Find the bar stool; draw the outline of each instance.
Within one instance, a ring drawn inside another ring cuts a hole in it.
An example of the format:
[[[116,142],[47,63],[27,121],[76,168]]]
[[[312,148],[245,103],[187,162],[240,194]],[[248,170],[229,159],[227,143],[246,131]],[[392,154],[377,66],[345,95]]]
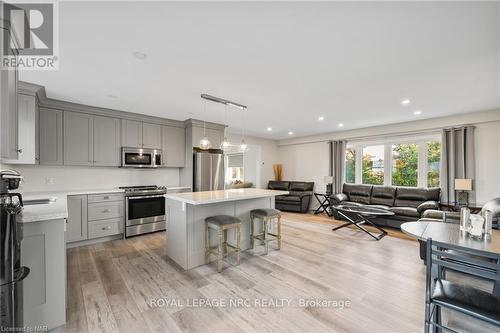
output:
[[[261,241],[261,243],[265,245],[265,254],[268,254],[268,243],[272,241],[277,241],[277,249],[280,250],[281,246],[281,213],[279,210],[270,208],[265,208],[261,209],[255,209],[250,212],[251,222],[251,230],[250,245],[253,250],[254,246],[254,240],[256,239]],[[262,220],[262,224],[263,228],[262,233],[256,234],[254,228],[254,221],[256,218]],[[278,233],[274,234],[268,232],[269,223],[276,219],[277,225],[277,232]]]
[[[240,265],[240,233],[241,221],[235,217],[227,215],[216,215],[218,216],[207,217],[205,220],[206,227],[205,238],[205,258],[206,264],[210,264],[210,255],[212,254],[216,255],[217,269],[219,273],[222,271],[222,262],[224,257],[228,256],[228,254],[236,253],[237,265]],[[228,244],[227,230],[236,229],[236,245]],[[210,229],[216,230],[217,234],[217,246],[213,247],[210,247]],[[227,251],[229,247],[231,250]]]

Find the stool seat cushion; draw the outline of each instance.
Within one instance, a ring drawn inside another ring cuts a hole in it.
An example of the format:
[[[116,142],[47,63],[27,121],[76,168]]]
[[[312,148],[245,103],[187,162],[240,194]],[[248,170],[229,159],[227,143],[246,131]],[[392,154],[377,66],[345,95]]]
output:
[[[279,210],[270,208],[264,208],[260,209],[256,209],[251,211],[251,214],[258,216],[266,216],[264,217],[275,216],[280,215],[281,213]]]
[[[224,225],[237,224],[241,223],[240,219],[237,218],[233,216],[227,215],[216,215],[218,216],[207,217],[205,220],[206,223],[223,226]]]

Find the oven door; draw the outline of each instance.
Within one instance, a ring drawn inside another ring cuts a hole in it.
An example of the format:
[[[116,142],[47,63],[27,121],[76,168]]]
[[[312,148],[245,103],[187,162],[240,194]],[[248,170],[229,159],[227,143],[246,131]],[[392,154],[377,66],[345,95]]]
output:
[[[138,225],[147,223],[164,221],[166,220],[165,205],[165,195],[147,195],[143,196],[134,196],[126,197],[126,226]]]

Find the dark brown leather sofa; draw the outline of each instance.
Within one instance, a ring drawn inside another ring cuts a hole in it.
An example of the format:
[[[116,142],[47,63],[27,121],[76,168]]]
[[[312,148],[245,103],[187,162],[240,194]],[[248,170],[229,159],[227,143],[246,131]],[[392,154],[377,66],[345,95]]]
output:
[[[306,213],[309,209],[310,202],[313,194],[314,182],[286,181],[269,181],[268,185],[268,189],[277,190],[289,191],[289,194],[285,195],[280,195],[275,197],[275,208],[281,210],[286,211]]]
[[[400,228],[402,223],[410,221],[416,221],[420,219],[425,211],[430,209],[439,210],[440,188],[418,188],[387,186],[364,185],[344,184],[342,193],[333,194],[330,199],[332,205],[342,204],[357,205],[368,205],[385,209],[396,213],[392,216],[386,216],[372,219],[373,222],[379,225]]]

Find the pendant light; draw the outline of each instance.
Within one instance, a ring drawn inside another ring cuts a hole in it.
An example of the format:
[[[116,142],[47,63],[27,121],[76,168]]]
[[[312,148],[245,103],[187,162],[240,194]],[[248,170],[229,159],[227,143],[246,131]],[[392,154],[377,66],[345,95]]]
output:
[[[206,134],[206,99],[204,102],[204,110],[205,116],[204,114],[203,128],[203,132],[204,130],[203,136],[199,143],[199,147],[204,150],[208,150],[210,148],[211,144]]]
[[[244,109],[242,109],[242,137],[241,142],[239,148],[240,152],[244,152],[243,153],[247,151],[248,147],[245,141],[245,122],[244,113]]]
[[[223,151],[227,151],[230,147],[230,144],[228,140],[226,135],[227,129],[225,126],[224,131],[224,138],[220,146],[220,147]],[[227,108],[227,104],[225,107],[225,125],[227,126],[228,115]]]

